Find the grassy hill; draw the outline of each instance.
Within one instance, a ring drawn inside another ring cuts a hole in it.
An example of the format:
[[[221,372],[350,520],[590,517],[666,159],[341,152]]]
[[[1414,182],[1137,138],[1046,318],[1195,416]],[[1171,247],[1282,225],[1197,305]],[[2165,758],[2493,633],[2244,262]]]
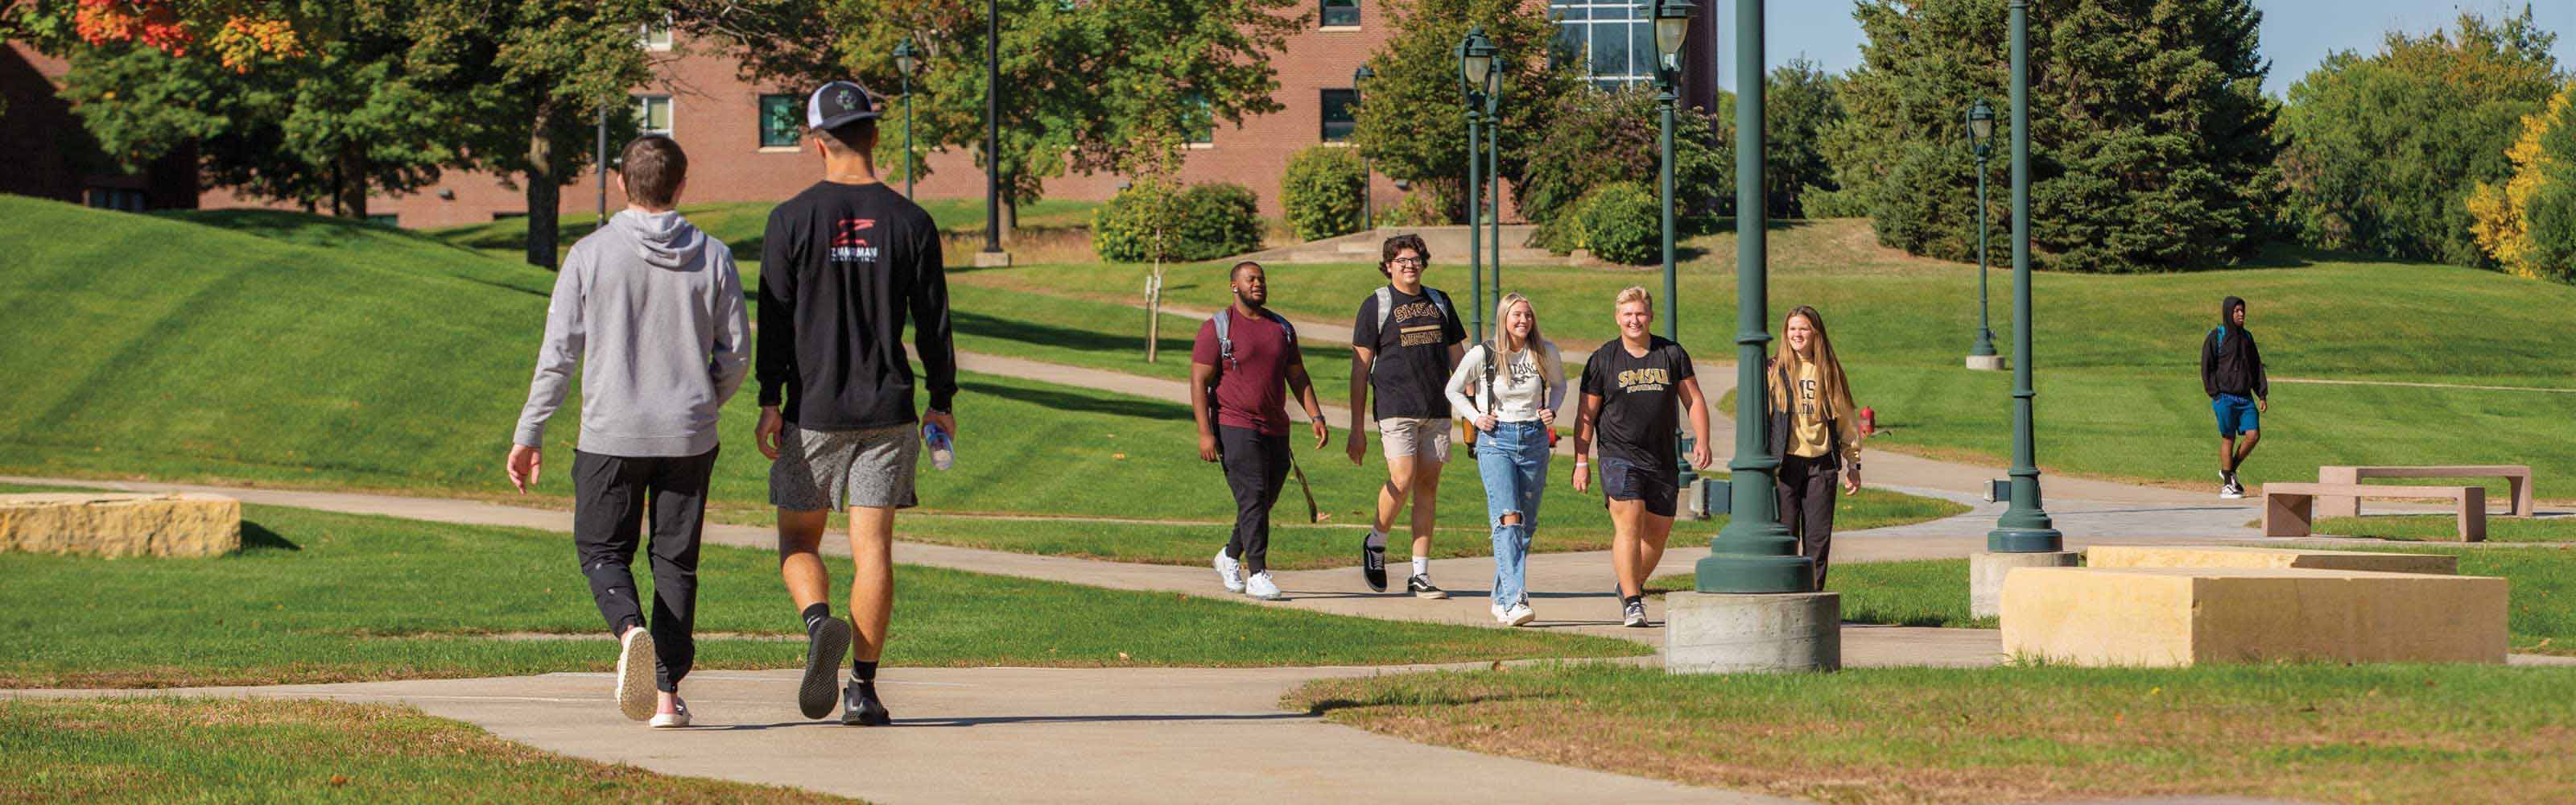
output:
[[[2208,403],[2197,382],[2197,348],[2225,295],[2244,296],[2273,378],[2576,389],[2576,288],[2449,266],[2393,262],[2279,247],[2253,269],[2118,277],[2044,273],[2034,279],[2040,463],[2050,471],[2214,486],[2215,441]],[[1865,220],[1783,222],[1771,232],[1770,299],[1775,316],[1800,303],[1819,307],[1861,398],[1891,430],[1877,445],[2001,464],[2009,451],[2009,375],[1959,369],[1977,322],[1975,266],[1910,257],[1876,245]],[[2320,463],[2530,463],[2544,496],[2576,497],[2576,452],[2558,447],[2576,439],[2576,394],[2386,385],[2276,384],[2264,442],[2248,480],[2311,478]],[[1508,287],[1534,297],[1547,333],[1586,342],[1616,337],[1609,300],[1631,283],[1661,291],[1659,271],[1505,265]],[[1735,294],[1732,234],[1692,239],[1680,276],[1682,340],[1702,362],[1732,362]],[[1134,304],[1146,269],[1134,265],[1066,263],[959,272],[953,281],[1003,291]],[[1341,322],[1382,278],[1372,264],[1272,265],[1272,305],[1306,320]],[[1175,268],[1165,286],[1172,299],[1206,305],[1223,298],[1223,265]],[[1435,254],[1429,278],[1465,307],[1471,305],[1468,273],[1457,255]],[[1998,268],[1990,277],[1996,343],[2009,355],[2012,334],[2009,272]]]
[[[0,307],[23,334],[0,348],[0,367],[25,389],[0,403],[0,472],[144,476],[499,496],[508,492],[499,465],[525,391],[553,275],[410,233],[286,213],[137,216],[0,196],[0,220],[24,231],[82,231],[95,238],[21,238],[29,247],[0,258]],[[962,461],[954,470],[923,475],[922,499],[943,510],[1222,521],[1233,513],[1219,473],[1198,461],[1185,406],[1076,388],[969,374],[959,404]],[[967,285],[959,298],[961,347],[1116,369],[1134,349],[1100,318],[1116,305],[1039,297],[1020,305],[1000,293]],[[767,464],[750,442],[757,401],[747,389],[727,406],[713,500],[730,518],[765,519]],[[1340,524],[1364,519],[1383,469],[1344,462],[1338,447],[1304,462],[1320,506]],[[1457,548],[1482,553],[1482,494],[1471,472],[1453,472],[1442,493],[1444,525],[1465,530]],[[571,450],[579,432],[577,395],[548,427],[548,465],[538,490],[559,504],[568,493]],[[1948,512],[1932,502],[1891,494],[1852,500],[1854,523],[1919,520]],[[1607,534],[1599,507],[1567,504],[1551,519],[1557,533],[1579,541]],[[990,527],[960,525],[951,541],[1062,552],[1082,546],[1035,547]],[[1169,377],[1185,358],[1174,354],[1154,372]]]

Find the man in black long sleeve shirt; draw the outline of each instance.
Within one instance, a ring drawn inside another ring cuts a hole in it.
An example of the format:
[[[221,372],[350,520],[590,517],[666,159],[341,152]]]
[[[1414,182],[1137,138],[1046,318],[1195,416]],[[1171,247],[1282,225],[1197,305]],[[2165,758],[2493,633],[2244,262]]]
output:
[[[834,672],[846,650],[852,658],[851,678],[841,689],[844,724],[883,725],[891,720],[873,685],[893,606],[890,550],[894,510],[915,506],[914,481],[922,440],[918,420],[954,435],[956,424],[950,409],[957,385],[938,230],[926,211],[876,180],[870,155],[877,138],[875,103],[865,90],[848,82],[830,82],[812,94],[807,107],[809,138],[824,161],[825,179],[772,210],[764,238],[756,368],[762,412],[755,439],[772,464],[769,497],[778,510],[782,578],[807,627],[810,645],[798,704],[808,718],[823,718],[832,710]],[[817,552],[831,510],[848,509],[853,565],[849,624],[830,614],[827,574]],[[913,406],[915,380],[901,338],[907,318],[914,324],[917,349],[928,377],[929,410],[916,417]]]

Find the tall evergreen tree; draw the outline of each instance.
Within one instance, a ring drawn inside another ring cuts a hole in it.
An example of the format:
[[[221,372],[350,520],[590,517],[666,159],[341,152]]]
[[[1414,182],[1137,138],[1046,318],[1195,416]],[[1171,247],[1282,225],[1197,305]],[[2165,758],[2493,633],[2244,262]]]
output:
[[[2050,269],[2125,272],[2204,268],[2250,256],[2264,241],[2278,182],[2271,128],[2276,111],[2259,89],[2269,66],[2257,54],[2258,13],[2249,0],[2064,0],[2031,10],[2031,128],[2035,259]],[[2010,84],[2005,0],[1862,0],[1855,13],[1865,32],[1864,62],[1840,88],[1848,117],[1829,128],[1826,147],[1839,182],[1864,191],[1881,242],[1911,252],[1961,260],[1974,254],[1974,171],[1961,113],[1980,96],[2002,105]],[[1992,182],[2008,182],[2009,159],[1994,160]],[[1999,226],[2008,212],[2004,193],[1992,197]]]
[[[2493,264],[2476,244],[2465,198],[2478,183],[2501,183],[2514,170],[2505,153],[2521,130],[2521,118],[2539,111],[2559,85],[2558,65],[2550,53],[2556,37],[2534,26],[2528,6],[2520,15],[2495,22],[2464,12],[2453,29],[2419,36],[2391,32],[2377,54],[2338,52],[2290,88],[2280,124],[2287,144],[2281,158],[2288,193],[2281,220],[2303,242],[2320,247],[2353,249],[2384,256],[2473,266]]]

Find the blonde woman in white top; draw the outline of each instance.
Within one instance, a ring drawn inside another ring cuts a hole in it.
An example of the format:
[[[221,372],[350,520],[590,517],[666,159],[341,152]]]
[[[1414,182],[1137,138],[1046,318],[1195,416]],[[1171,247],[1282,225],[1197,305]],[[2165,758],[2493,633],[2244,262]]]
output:
[[[1477,429],[1474,451],[1486,492],[1496,573],[1490,602],[1498,622],[1520,626],[1535,619],[1525,590],[1525,558],[1532,540],[1550,452],[1550,429],[1565,395],[1564,375],[1557,348],[1541,336],[1533,306],[1525,296],[1513,292],[1502,297],[1495,312],[1499,328],[1495,341],[1468,349],[1443,388],[1452,409]]]

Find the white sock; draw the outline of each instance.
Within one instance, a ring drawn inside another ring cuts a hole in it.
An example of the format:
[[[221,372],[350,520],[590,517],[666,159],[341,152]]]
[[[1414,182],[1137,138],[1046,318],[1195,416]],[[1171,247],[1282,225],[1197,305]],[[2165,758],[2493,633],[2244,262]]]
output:
[[[1365,545],[1369,548],[1382,550],[1386,546],[1387,534],[1373,530],[1366,536]]]
[[[1411,562],[1413,575],[1427,577],[1428,564],[1429,560],[1427,557],[1417,555],[1412,558]]]

